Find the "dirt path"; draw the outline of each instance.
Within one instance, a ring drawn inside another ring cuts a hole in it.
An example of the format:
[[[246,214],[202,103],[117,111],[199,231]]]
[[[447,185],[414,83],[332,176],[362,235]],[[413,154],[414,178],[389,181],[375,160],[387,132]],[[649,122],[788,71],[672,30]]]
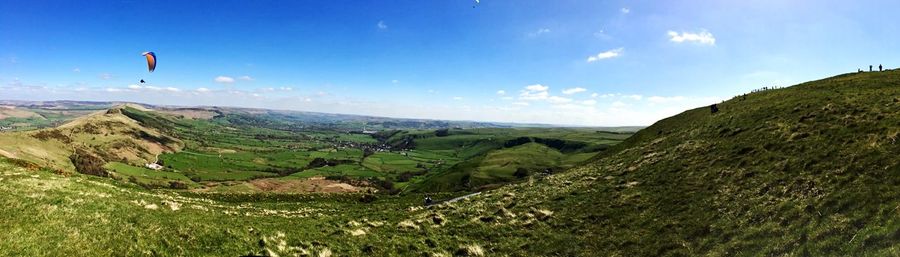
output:
[[[426,206],[429,207],[429,208],[433,206],[445,203],[450,203],[458,201],[481,194],[481,192],[475,192],[477,193],[473,193],[450,199],[450,200],[436,202]]]

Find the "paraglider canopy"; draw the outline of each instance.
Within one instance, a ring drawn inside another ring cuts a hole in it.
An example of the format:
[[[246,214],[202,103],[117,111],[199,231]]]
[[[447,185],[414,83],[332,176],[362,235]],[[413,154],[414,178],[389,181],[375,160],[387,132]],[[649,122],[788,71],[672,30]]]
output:
[[[156,55],[152,52],[145,52],[141,54],[146,57],[148,68],[149,72],[153,72],[155,69],[157,60]]]

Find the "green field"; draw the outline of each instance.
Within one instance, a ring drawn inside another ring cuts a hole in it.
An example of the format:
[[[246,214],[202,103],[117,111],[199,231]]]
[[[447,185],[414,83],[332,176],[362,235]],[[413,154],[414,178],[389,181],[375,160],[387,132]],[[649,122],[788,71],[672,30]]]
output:
[[[196,186],[197,185],[186,176],[180,173],[162,170],[157,171],[141,167],[137,167],[126,164],[115,162],[111,162],[104,165],[107,169],[114,172],[114,174],[128,181],[132,181],[140,185],[152,187],[170,187],[171,182],[176,181],[190,187]]]

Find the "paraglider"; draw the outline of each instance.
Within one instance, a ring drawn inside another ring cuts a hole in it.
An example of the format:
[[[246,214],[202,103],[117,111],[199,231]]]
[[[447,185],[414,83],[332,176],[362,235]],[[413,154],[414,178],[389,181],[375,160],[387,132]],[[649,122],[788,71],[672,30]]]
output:
[[[155,70],[157,59],[155,53],[151,52],[145,52],[141,54],[146,58],[146,59],[148,67],[148,71],[151,73]],[[144,83],[146,82],[142,79],[141,78],[140,83]]]
[[[480,0],[475,0],[475,5],[473,5],[473,9],[474,8],[480,3]]]
[[[141,54],[143,55],[141,56],[145,56],[147,61],[148,69],[151,73],[155,70],[156,64],[156,59],[157,61],[156,55],[152,52],[145,52]]]

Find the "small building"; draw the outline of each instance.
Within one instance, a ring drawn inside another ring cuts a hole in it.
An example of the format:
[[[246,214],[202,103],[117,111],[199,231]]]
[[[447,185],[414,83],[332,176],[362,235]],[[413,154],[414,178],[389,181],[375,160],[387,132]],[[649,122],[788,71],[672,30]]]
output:
[[[149,163],[145,164],[146,167],[153,170],[159,170],[163,169],[163,166],[156,163]]]

